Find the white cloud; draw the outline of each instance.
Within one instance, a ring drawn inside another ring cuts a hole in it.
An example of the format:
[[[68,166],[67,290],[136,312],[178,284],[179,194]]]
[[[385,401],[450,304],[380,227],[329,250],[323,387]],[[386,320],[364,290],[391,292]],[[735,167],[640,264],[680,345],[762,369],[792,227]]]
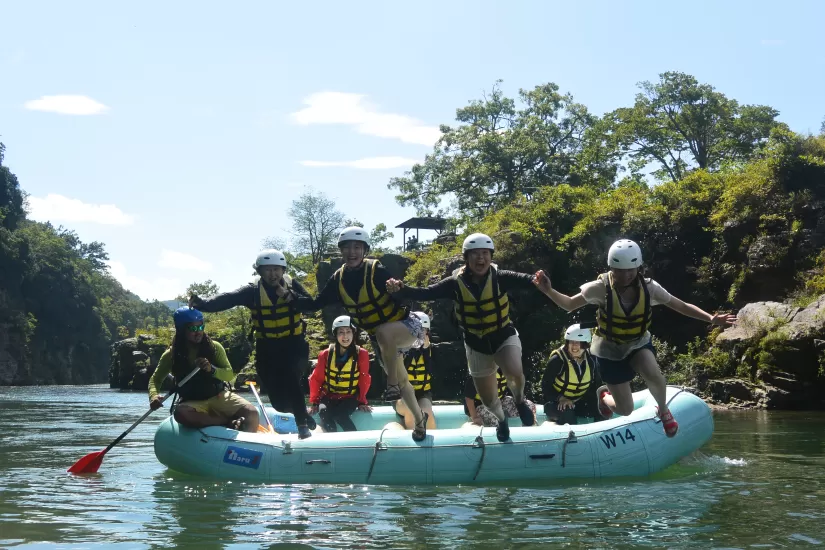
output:
[[[212,270],[212,264],[188,254],[166,249],[161,250],[161,257],[158,263],[159,267],[182,270],[186,270],[206,272]]]
[[[77,199],[73,199],[57,194],[48,194],[45,198],[35,197],[28,197],[30,218],[39,221],[58,221],[95,223],[107,225],[130,225],[134,223],[134,216],[126,214],[113,204],[87,204]]]
[[[364,95],[339,92],[321,92],[310,95],[302,102],[308,106],[292,114],[293,121],[301,125],[322,124],[339,124],[355,126],[358,132],[379,137],[399,139],[403,142],[431,146],[439,139],[441,135],[438,127],[425,125],[419,121],[405,115],[379,112],[377,108],[366,101]]]
[[[43,96],[39,99],[25,102],[24,107],[29,110],[49,112],[71,115],[91,115],[102,114],[109,110],[109,107],[89,97],[80,95],[56,95],[52,96]]]
[[[373,157],[350,161],[300,161],[301,165],[309,167],[347,167],[359,169],[372,170],[392,169],[410,167],[420,161],[413,159],[398,157]]]
[[[184,287],[179,279],[173,278],[156,277],[150,280],[143,279],[128,273],[126,267],[121,262],[113,261],[108,261],[110,272],[126,289],[138,295],[141,299],[148,300],[168,300],[172,299],[184,290]]]

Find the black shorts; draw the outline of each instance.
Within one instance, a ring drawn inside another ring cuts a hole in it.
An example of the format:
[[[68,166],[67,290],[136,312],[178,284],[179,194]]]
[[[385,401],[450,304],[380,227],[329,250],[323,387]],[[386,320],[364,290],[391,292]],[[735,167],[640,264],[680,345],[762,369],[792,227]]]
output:
[[[599,367],[602,379],[605,383],[616,385],[629,382],[635,378],[636,373],[630,364],[630,361],[634,355],[642,350],[647,349],[651,351],[655,359],[656,355],[655,349],[650,341],[647,344],[630,352],[624,359],[616,361],[600,357],[597,357]]]
[[[416,400],[427,399],[431,402],[433,401],[432,391],[430,390],[415,390],[415,394]]]

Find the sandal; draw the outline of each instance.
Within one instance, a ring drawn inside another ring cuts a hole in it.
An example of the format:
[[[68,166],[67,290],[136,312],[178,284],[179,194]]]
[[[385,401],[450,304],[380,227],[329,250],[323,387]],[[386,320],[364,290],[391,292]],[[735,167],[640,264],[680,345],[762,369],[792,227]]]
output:
[[[670,438],[674,437],[678,431],[678,424],[675,420],[671,412],[668,410],[663,414],[659,413],[658,406],[657,408],[657,413],[662,423],[666,436]]]
[[[520,403],[516,403],[515,406],[518,412],[523,426],[533,426],[535,423],[535,417],[532,410],[525,400]]]
[[[604,403],[602,399],[604,395],[610,395],[610,392],[605,384],[604,386],[599,387],[597,391],[597,400],[598,408],[599,412],[603,418],[608,419],[612,418],[613,414],[612,409]]]
[[[393,385],[388,385],[382,396],[382,400],[387,401],[396,401],[401,399],[401,393],[399,384],[391,384]]]
[[[499,420],[496,430],[496,435],[499,442],[505,442],[509,439],[510,435],[510,430],[509,425],[507,419]]]
[[[423,412],[423,417],[421,421],[415,423],[415,427],[412,433],[412,439],[418,442],[423,441],[426,437],[426,429],[427,423],[429,416],[427,412]]]

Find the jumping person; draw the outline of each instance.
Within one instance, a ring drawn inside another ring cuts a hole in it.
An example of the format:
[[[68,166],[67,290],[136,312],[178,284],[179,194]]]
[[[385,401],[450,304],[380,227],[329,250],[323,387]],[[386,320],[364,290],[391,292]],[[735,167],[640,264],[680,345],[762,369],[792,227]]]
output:
[[[338,303],[342,304],[357,325],[369,334],[378,361],[386,372],[388,385],[383,397],[387,401],[394,401],[401,398],[414,417],[415,422],[411,437],[416,441],[423,441],[426,437],[427,415],[420,408],[403,362],[403,351],[420,346],[424,340],[424,329],[419,318],[409,312],[408,308],[395,301],[387,292],[387,281],[391,279],[390,273],[378,260],[365,258],[370,249],[367,231],[360,227],[347,227],[339,234],[338,245],[345,262],[329,279],[315,300],[307,297],[298,297],[295,301],[297,309],[306,312],[317,311],[325,306]]]
[[[596,318],[597,328],[592,340],[592,353],[598,360],[601,374],[607,388],[600,388],[598,398],[606,403],[615,413],[627,415],[635,410],[630,383],[637,373],[643,378],[658,406],[658,413],[666,435],[671,438],[677,434],[678,425],[666,403],[666,381],[657,362],[649,331],[653,306],[664,305],[683,315],[723,327],[736,322],[736,314],[711,314],[670,294],[654,280],[644,277],[642,253],[638,244],[630,240],[623,239],[612,243],[607,255],[607,264],[609,271],[598,276],[597,280],[581,285],[581,292],[571,297],[563,294],[552,288],[550,278],[541,270],[536,275],[535,284],[560,307],[570,312],[592,303],[598,306]]]
[[[518,333],[509,316],[508,290],[532,288],[533,275],[501,270],[492,261],[495,245],[490,237],[478,232],[465,238],[462,248],[465,264],[454,271],[451,276],[426,288],[408,287],[401,281],[392,279],[387,282],[388,291],[403,299],[421,300],[450,299],[454,301],[456,317],[464,336],[469,371],[482,402],[498,419],[497,438],[503,442],[508,440],[510,431],[498,394],[496,370],[501,367],[524,427],[534,425],[536,416],[525,401],[525,380],[522,364],[522,348]]]
[[[316,424],[308,413],[300,380],[301,373],[309,364],[309,346],[305,339],[305,324],[301,315],[290,302],[293,296],[311,297],[298,281],[294,281],[286,274],[287,264],[284,254],[274,248],[259,252],[253,267],[260,276],[258,283],[250,283],[236,290],[205,299],[192,295],[189,302],[191,307],[196,307],[205,312],[219,312],[238,306],[244,306],[250,309],[256,337],[256,371],[273,407],[277,410],[294,414],[300,439],[309,438]]]

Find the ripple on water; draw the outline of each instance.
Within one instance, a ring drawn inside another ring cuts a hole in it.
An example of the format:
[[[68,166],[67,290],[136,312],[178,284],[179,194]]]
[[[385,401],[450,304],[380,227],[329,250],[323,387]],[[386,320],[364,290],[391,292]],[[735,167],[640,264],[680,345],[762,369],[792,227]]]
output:
[[[825,538],[824,517],[817,504],[825,494],[825,485],[816,466],[825,448],[820,418],[815,422],[782,415],[716,415],[717,435],[702,451],[652,478],[605,481],[567,482],[536,487],[468,486],[416,487],[275,485],[198,480],[170,472],[156,462],[152,446],[153,431],[164,415],[152,416],[107,456],[97,476],[67,476],[65,469],[88,452],[100,450],[145,411],[146,395],[108,391],[104,388],[64,388],[0,389],[0,423],[5,447],[0,472],[0,546],[37,548],[56,543],[67,548],[223,547],[256,548],[386,548],[522,546],[732,548],[819,545]],[[778,418],[783,436],[771,437],[771,421]],[[37,422],[31,423],[31,410],[45,411]],[[771,521],[766,523],[765,512],[770,509]]]

